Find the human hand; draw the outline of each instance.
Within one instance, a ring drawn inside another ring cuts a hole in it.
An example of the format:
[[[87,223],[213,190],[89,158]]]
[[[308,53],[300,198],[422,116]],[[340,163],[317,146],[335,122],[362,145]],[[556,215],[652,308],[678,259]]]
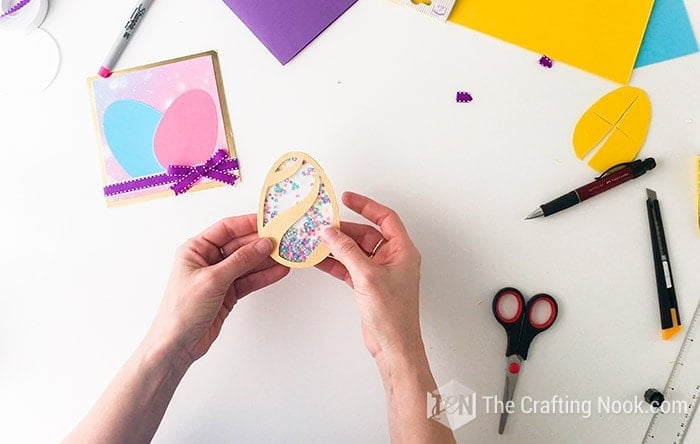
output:
[[[335,277],[344,281],[354,289],[356,302],[360,313],[362,332],[365,344],[372,356],[400,354],[405,355],[416,351],[424,353],[419,321],[419,305],[420,255],[396,212],[362,195],[347,192],[342,195],[343,204],[379,227],[379,231],[370,225],[342,222],[339,230],[329,227],[323,232],[322,239],[333,255],[321,262],[317,267]]]
[[[265,287],[281,279],[288,274],[289,269],[269,258],[273,245],[269,239],[258,239],[255,214],[224,219],[188,241],[179,248],[164,296],[148,336],[154,340],[165,341],[183,355],[183,359],[193,362],[205,354],[218,335],[226,318],[238,300],[250,293]]]

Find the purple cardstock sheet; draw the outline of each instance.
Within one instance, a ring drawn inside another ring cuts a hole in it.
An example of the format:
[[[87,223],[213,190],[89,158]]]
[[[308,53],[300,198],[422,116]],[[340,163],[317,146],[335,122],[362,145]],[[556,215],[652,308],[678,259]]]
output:
[[[286,0],[223,0],[283,65],[287,63],[319,35],[358,0],[298,0],[294,1]]]

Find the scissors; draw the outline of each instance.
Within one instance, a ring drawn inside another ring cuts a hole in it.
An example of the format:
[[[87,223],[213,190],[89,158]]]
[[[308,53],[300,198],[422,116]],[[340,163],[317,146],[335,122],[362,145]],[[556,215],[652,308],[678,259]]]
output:
[[[507,349],[506,354],[507,358],[506,375],[503,399],[505,404],[512,400],[515,388],[522,364],[527,358],[529,348],[532,341],[536,335],[548,329],[555,322],[558,312],[558,306],[556,300],[548,294],[538,294],[526,302],[524,297],[520,291],[511,287],[507,287],[498,291],[494,297],[492,307],[495,318],[505,329],[507,336]],[[503,434],[508,416],[508,408],[501,412],[499,424],[499,434]],[[536,308],[540,314],[546,315],[546,319],[540,322],[535,312]]]

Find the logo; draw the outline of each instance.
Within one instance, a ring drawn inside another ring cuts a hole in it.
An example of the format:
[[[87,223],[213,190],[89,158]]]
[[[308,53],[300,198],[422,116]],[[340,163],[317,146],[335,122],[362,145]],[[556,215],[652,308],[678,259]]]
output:
[[[475,391],[453,380],[431,392],[427,393],[427,418],[432,419],[438,422],[454,431],[462,427],[476,418],[477,402],[477,397]]]

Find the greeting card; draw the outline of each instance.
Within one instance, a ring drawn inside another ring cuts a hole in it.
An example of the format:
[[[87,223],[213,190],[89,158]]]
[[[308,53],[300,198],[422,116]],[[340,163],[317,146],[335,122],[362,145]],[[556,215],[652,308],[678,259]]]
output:
[[[108,206],[149,198],[181,194],[224,184],[233,185],[239,181],[239,167],[232,138],[216,52],[212,51],[115,72],[108,78],[96,77],[89,79],[89,83],[104,179],[104,193]]]

